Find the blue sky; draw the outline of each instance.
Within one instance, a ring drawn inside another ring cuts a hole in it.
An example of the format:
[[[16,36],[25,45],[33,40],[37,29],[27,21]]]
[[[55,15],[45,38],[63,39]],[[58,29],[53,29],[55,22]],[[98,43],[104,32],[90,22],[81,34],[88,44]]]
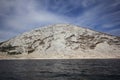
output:
[[[114,35],[119,36],[120,36],[120,0],[0,0],[0,41],[3,41],[13,37],[24,32],[31,30],[38,27],[51,24],[64,23],[68,23],[77,25],[88,28],[98,31],[103,32]]]

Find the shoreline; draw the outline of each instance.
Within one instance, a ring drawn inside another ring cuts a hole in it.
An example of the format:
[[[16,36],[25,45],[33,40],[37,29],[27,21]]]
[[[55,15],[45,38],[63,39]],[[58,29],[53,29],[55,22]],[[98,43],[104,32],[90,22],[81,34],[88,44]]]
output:
[[[94,60],[107,60],[111,59],[115,60],[119,60],[120,58],[11,58],[7,59],[9,58],[3,58],[5,59],[0,59],[0,61],[3,60],[81,60],[79,59],[84,60],[91,60],[89,59]]]

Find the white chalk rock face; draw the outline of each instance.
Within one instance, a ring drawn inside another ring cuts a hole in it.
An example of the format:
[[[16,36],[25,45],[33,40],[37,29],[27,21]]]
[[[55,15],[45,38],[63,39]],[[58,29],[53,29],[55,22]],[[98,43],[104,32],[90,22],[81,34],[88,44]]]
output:
[[[43,27],[33,30],[29,32],[24,33],[14,38],[4,42],[0,43],[0,55],[12,56],[14,59],[14,57],[23,58],[61,58],[59,59],[65,58],[69,58],[67,59],[74,58],[120,58],[120,37],[113,36],[98,32],[88,29],[77,26],[72,25],[68,24],[55,24],[57,25],[52,25]]]

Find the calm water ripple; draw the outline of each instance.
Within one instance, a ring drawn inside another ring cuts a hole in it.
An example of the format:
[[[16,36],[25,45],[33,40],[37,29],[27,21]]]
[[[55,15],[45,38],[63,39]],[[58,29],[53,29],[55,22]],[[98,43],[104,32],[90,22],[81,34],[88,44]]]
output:
[[[56,59],[49,59],[47,60],[0,60],[0,80],[120,80],[120,59],[70,59],[62,59],[64,60]]]

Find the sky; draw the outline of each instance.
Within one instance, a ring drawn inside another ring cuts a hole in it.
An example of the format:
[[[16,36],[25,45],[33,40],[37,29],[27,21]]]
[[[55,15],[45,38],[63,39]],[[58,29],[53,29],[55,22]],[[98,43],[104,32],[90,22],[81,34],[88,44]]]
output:
[[[87,28],[97,31],[102,32],[113,35],[118,36],[120,36],[120,0],[0,0],[0,41],[4,41],[16,36],[24,32],[29,31],[36,28],[43,26],[54,24],[59,24],[63,23],[68,24],[72,24]]]

